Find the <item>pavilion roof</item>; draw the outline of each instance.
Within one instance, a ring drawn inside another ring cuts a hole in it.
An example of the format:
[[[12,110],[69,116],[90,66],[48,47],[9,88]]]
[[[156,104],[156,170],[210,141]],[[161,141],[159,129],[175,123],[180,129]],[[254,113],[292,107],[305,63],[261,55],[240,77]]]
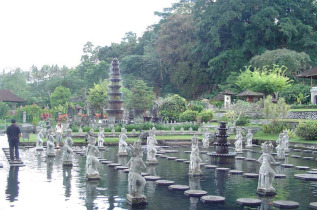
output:
[[[14,94],[9,90],[0,90],[0,101],[7,102],[24,102],[25,100]]]
[[[308,70],[303,71],[296,76],[299,78],[308,78],[313,77],[311,78],[317,79],[317,66],[316,66],[314,67],[313,67]]]
[[[219,94],[210,99],[210,100],[217,101],[224,101],[224,95],[221,93],[219,93]]]
[[[222,95],[233,95],[237,94],[235,93],[230,90],[226,90],[222,92],[221,91]]]
[[[263,93],[255,92],[248,90],[246,90],[242,92],[235,96],[240,97],[246,97],[250,96],[257,97],[263,97]]]

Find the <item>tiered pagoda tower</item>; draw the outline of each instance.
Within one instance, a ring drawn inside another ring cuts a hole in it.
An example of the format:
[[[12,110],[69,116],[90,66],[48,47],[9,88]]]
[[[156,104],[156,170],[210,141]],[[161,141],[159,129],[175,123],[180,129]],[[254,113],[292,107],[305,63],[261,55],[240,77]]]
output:
[[[109,99],[108,101],[109,105],[109,109],[106,110],[108,115],[108,119],[110,123],[118,123],[122,121],[123,119],[123,114],[124,110],[123,107],[122,92],[120,92],[121,84],[121,76],[119,66],[119,62],[117,58],[112,59],[112,67],[110,73],[110,79],[111,83],[109,87]]]

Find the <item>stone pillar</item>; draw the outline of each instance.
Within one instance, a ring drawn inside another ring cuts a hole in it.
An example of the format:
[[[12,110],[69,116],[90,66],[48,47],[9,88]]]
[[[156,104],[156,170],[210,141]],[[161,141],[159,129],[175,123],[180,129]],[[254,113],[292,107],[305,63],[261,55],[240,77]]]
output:
[[[23,115],[22,122],[25,123],[26,123],[26,113],[27,112],[23,111]]]
[[[224,95],[224,108],[229,108],[231,103],[231,96],[229,95]]]
[[[311,104],[316,105],[317,103],[317,87],[312,87],[310,91],[311,93]]]

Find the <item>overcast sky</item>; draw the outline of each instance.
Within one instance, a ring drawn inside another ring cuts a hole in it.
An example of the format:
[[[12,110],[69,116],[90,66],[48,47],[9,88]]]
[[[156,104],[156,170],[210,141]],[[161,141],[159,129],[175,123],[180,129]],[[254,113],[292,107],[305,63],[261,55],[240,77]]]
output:
[[[79,64],[83,46],[87,41],[91,41],[95,46],[102,46],[109,45],[113,42],[119,42],[126,32],[133,31],[140,37],[148,26],[158,22],[159,18],[154,15],[154,11],[162,11],[163,8],[169,7],[178,0],[0,0],[0,70],[10,68],[20,67],[24,70],[29,70],[33,64],[37,66],[58,64],[60,66],[65,65],[69,67],[75,66]]]

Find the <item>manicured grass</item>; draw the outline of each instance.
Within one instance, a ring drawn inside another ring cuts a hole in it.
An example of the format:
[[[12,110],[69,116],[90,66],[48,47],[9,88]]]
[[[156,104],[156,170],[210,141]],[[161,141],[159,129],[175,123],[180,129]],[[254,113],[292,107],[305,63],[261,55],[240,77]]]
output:
[[[316,120],[301,119],[285,119],[282,121],[289,122],[299,122],[297,123],[304,122],[312,122]]]
[[[278,138],[279,134],[267,134],[262,132],[264,131],[258,131],[258,132],[254,134],[253,138],[256,139],[263,140],[276,141]],[[300,139],[300,137],[296,136],[294,137],[289,139],[290,142],[295,143],[302,143],[317,144],[317,141],[309,141]]]
[[[307,111],[317,111],[317,109],[290,109],[290,111],[295,111],[293,112],[300,111],[304,112]]]

